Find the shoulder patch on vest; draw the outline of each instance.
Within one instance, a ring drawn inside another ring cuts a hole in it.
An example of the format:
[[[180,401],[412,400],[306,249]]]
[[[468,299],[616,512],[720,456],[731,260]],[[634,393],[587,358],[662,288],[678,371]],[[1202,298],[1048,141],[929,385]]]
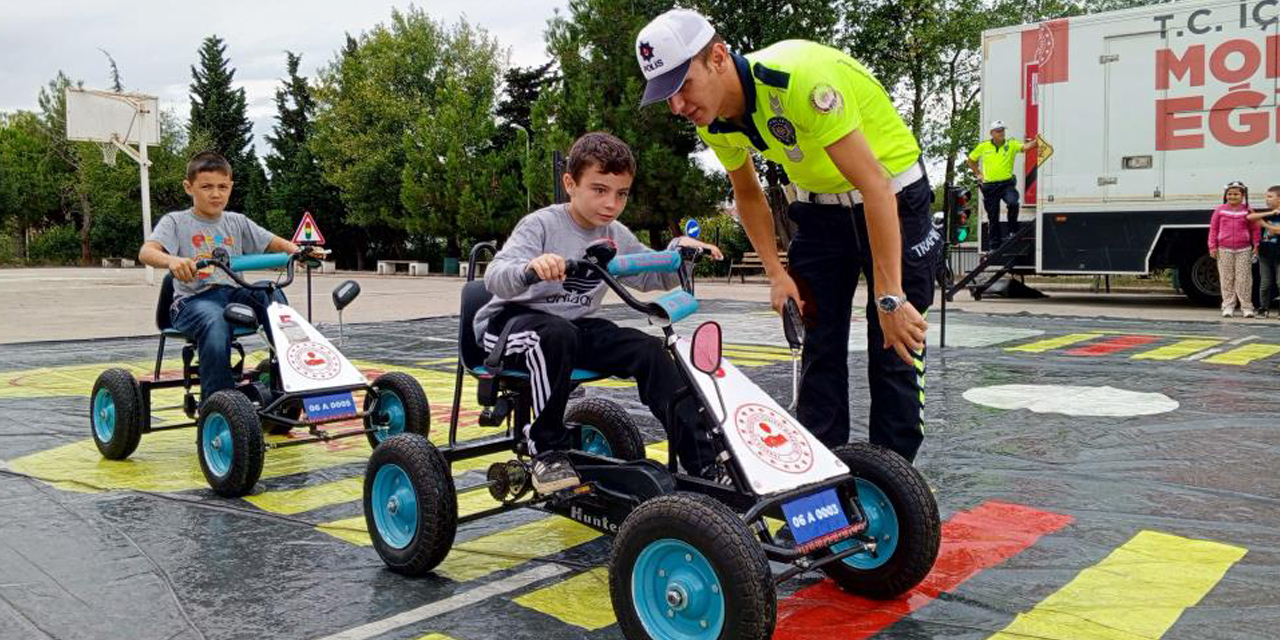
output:
[[[756,78],[767,86],[785,90],[789,87],[790,75],[789,73],[769,68],[758,62],[753,65],[753,73]]]

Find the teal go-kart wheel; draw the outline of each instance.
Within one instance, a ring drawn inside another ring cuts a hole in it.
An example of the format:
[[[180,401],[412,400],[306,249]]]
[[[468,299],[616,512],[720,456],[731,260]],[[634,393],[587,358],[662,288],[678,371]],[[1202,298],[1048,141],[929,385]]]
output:
[[[768,563],[760,546],[740,518],[722,504],[705,496],[687,493],[675,493],[654,498],[641,504],[624,522],[614,542],[610,565],[610,594],[623,636],[632,640],[714,640],[720,638],[762,640],[772,637],[776,618],[776,594]]]
[[[911,464],[891,450],[866,443],[853,443],[834,448],[833,453],[849,467],[854,478],[859,500],[869,523],[865,534],[877,543],[875,554],[865,551],[848,556],[841,562],[825,565],[823,569],[840,587],[854,594],[880,599],[894,598],[911,589],[925,578],[934,565],[940,545],[940,521],[935,500],[925,481]],[[857,541],[844,541],[831,546],[834,553],[855,545]]]
[[[421,386],[416,379],[402,372],[390,372],[381,375],[372,382],[372,389],[365,393],[364,409],[365,413],[364,424],[370,446],[375,449],[384,442],[400,433],[412,433],[427,437],[430,429],[430,412],[428,400]]]
[[[564,423],[577,425],[580,439],[579,449],[588,453],[627,461],[644,459],[646,455],[640,431],[631,417],[622,406],[615,402],[601,397],[591,397],[576,402],[565,411]]]
[[[203,402],[197,424],[197,446],[201,468],[211,488],[218,494],[225,497],[241,497],[251,492],[261,475],[264,461],[264,444],[260,423],[253,403],[240,392],[230,389],[217,392]]]
[[[443,561],[452,546],[457,530],[457,498],[449,466],[443,455],[424,437],[417,434],[402,434],[390,438],[375,448],[366,468],[363,490],[363,506],[367,527],[375,549],[389,569],[398,573],[414,576],[425,574]]]
[[[103,457],[114,460],[124,460],[135,451],[141,438],[143,420],[141,391],[136,378],[128,371],[118,368],[112,368],[101,373],[95,382],[90,399],[91,429],[95,444]]]

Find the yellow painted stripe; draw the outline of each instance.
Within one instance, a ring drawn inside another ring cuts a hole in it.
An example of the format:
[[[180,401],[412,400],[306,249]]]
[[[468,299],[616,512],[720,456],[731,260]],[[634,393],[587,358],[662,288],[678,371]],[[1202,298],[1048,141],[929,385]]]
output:
[[[773,346],[749,344],[727,343],[723,346],[727,350],[735,350],[746,351],[770,354],[790,356],[790,352],[789,348]]]
[[[610,388],[626,388],[635,387],[636,383],[631,380],[610,379],[612,378],[587,383],[587,386]]]
[[[456,640],[450,636],[440,633],[431,633],[416,639],[419,640]]]
[[[609,592],[608,567],[598,567],[548,587],[536,590],[514,599],[517,604],[554,617],[565,623],[591,631],[602,629],[616,622]]]
[[[1091,332],[1089,333],[1075,333],[1038,341],[1005,349],[1012,352],[1041,353],[1101,337],[1105,334],[1098,332]]]
[[[1215,364],[1222,364],[1243,366],[1255,361],[1280,353],[1280,345],[1270,344],[1249,344],[1204,359],[1203,362]]]
[[[777,353],[757,351],[753,351],[738,349],[726,348],[722,350],[722,355],[740,357],[751,359],[766,359],[774,361],[786,361],[791,359],[790,353]]]
[[[532,559],[556,553],[598,538],[599,532],[560,516],[551,516],[537,521],[478,538],[454,547],[447,558],[435,571],[439,574],[457,581],[470,581],[503,570],[518,566]]]
[[[1076,640],[1082,638],[1102,640],[1125,640],[1158,639],[1173,625],[1186,609],[1197,604],[1248,550],[1210,541],[1196,540],[1150,531],[1142,531],[1097,564],[1081,572],[1077,577],[993,636],[992,640],[1024,640],[1028,638],[1047,640]]]
[[[1141,360],[1154,360],[1163,361],[1179,359],[1213,347],[1221,343],[1221,340],[1213,339],[1187,339],[1168,345],[1136,354],[1130,359]]]
[[[765,361],[741,359],[734,357],[736,358],[726,358],[736,366],[741,367],[758,367],[774,365],[778,363],[778,361]]]
[[[316,527],[325,533],[360,546],[372,546],[372,541],[367,531],[365,517],[359,516],[320,524]],[[498,502],[491,497],[487,490],[481,490],[464,493],[458,496],[458,509],[460,515],[466,515],[497,506]],[[362,499],[362,494],[357,494],[356,500]]]
[[[288,490],[269,491],[256,495],[246,496],[245,500],[263,510],[288,515],[300,513],[335,504],[361,500],[363,489],[363,477],[353,477],[334,482]]]

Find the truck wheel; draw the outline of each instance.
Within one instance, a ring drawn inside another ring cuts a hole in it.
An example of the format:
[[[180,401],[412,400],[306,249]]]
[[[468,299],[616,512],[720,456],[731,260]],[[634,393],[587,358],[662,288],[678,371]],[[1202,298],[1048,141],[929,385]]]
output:
[[[219,495],[232,498],[246,495],[251,492],[261,475],[264,461],[264,443],[257,412],[251,401],[240,392],[230,389],[217,392],[202,403],[197,424],[197,445],[201,468],[209,485]]]
[[[859,501],[868,519],[867,536],[873,538],[878,545],[876,553],[861,552],[822,568],[842,589],[855,594],[876,599],[892,599],[911,589],[924,579],[932,568],[938,554],[940,542],[940,520],[935,500],[924,479],[906,460],[890,450],[867,443],[853,443],[834,448],[833,453],[848,466],[855,479]],[[855,545],[855,541],[846,540],[831,546],[831,552],[838,552]]]
[[[622,406],[611,400],[599,397],[591,397],[576,402],[565,412],[564,423],[577,424],[580,437],[579,449],[585,452],[627,461],[644,459],[646,455],[641,434],[631,417]]]
[[[610,563],[610,595],[623,635],[630,640],[705,639],[729,638],[751,640],[763,640],[772,637],[776,619],[776,594],[769,566],[761,547],[738,516],[720,502],[698,494],[676,493],[649,499],[633,511],[623,523],[614,542]]]
[[[1178,266],[1177,274],[1179,286],[1189,300],[1196,304],[1203,306],[1217,306],[1221,304],[1221,294],[1216,261],[1206,252],[1194,260],[1186,261]]]
[[[364,404],[365,416],[364,423],[365,429],[373,429],[366,434],[371,447],[375,449],[382,443],[399,433],[414,433],[428,438],[430,426],[430,412],[428,400],[419,382],[404,372],[390,372],[381,375],[373,381],[371,389],[366,392]],[[375,405],[377,399],[375,412],[369,413]]]
[[[135,451],[141,438],[143,417],[142,412],[143,403],[140,388],[136,379],[130,372],[119,368],[111,368],[101,373],[95,382],[90,400],[91,428],[95,444],[103,457],[114,460],[126,459]]]
[[[443,561],[452,546],[457,530],[457,498],[448,463],[440,452],[424,436],[408,433],[389,438],[374,450],[366,469],[363,488],[363,506],[367,527],[376,550],[390,571],[412,576],[425,574]]]

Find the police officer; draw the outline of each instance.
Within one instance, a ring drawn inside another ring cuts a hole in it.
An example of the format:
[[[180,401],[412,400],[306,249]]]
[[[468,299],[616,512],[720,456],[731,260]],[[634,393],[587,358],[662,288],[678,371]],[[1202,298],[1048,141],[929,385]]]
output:
[[[992,237],[988,249],[993,250],[1002,245],[1004,236],[999,214],[1001,201],[1006,204],[1010,236],[1017,233],[1017,220],[1019,209],[1019,197],[1014,169],[1014,160],[1017,154],[1037,147],[1039,141],[1031,139],[1024,143],[1018,140],[1006,140],[1004,122],[997,119],[992,122],[990,128],[991,139],[978,144],[968,156],[967,163],[979,182],[982,194],[983,205],[988,217]]]
[[[728,171],[741,221],[770,278],[772,306],[779,311],[788,298],[801,303],[807,326],[798,416],[803,424],[828,447],[847,443],[850,433],[848,343],[853,298],[860,274],[866,277],[870,289],[867,306],[871,440],[912,461],[923,438],[925,313],[933,297],[934,278],[942,239],[929,220],[931,191],[920,162],[920,148],[881,85],[863,65],[840,51],[810,41],[784,41],[745,56],[730,52],[706,18],[692,11],[675,9],[656,18],[640,32],[636,42],[638,62],[647,81],[641,105],[665,100],[673,113],[689,120]],[[799,231],[789,246],[790,274],[780,263],[771,211],[750,158],[753,151],[781,165],[798,189],[787,211]]]

